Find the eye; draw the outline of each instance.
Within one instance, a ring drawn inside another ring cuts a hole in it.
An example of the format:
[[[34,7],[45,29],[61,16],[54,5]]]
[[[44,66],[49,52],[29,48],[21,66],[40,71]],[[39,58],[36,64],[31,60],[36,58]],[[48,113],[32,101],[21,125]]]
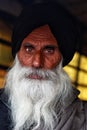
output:
[[[45,53],[49,54],[53,54],[55,50],[55,46],[46,46],[44,50],[45,50]]]
[[[24,48],[26,52],[31,53],[34,51],[34,47],[32,45],[28,44],[24,44]]]

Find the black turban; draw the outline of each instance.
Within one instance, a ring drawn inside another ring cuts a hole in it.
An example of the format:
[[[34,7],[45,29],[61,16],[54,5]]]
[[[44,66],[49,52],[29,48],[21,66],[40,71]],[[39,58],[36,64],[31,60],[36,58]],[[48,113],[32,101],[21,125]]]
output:
[[[78,25],[79,24],[77,19],[72,15],[61,5],[57,2],[47,2],[43,3],[34,3],[29,5],[23,9],[19,17],[18,18],[13,30],[12,41],[12,54],[14,58],[16,54],[19,50],[21,46],[21,44],[24,38],[36,28],[37,28],[43,25],[48,24],[50,26],[51,30],[55,37],[58,42],[60,50],[63,56],[63,66],[67,65],[71,60],[76,50],[76,46],[80,38],[79,32]]]

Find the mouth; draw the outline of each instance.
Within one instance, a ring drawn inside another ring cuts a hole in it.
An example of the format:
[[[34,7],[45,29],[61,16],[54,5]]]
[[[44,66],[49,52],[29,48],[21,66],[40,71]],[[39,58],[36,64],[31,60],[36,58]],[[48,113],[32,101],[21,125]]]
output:
[[[37,74],[31,74],[27,77],[30,79],[39,80],[45,80],[45,78]]]

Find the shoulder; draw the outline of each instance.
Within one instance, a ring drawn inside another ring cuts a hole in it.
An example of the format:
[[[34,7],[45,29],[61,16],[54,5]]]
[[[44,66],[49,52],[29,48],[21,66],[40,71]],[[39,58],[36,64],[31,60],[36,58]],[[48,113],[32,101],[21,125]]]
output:
[[[77,105],[78,110],[83,110],[81,111],[87,112],[87,101],[82,101],[84,100],[77,99],[76,103]]]
[[[9,117],[10,110],[7,105],[6,99],[5,101],[4,99],[5,95],[4,95],[3,91],[4,93],[4,89],[0,89],[0,130],[8,130],[9,126],[8,128],[10,121],[10,115]]]
[[[78,107],[78,115],[80,115],[80,120],[84,121],[83,122],[82,124],[83,124],[85,129],[87,130],[87,101],[85,101],[79,100]]]
[[[2,95],[4,91],[4,89],[0,89],[0,110],[1,112],[2,106],[4,106],[3,99],[2,100]]]
[[[6,112],[7,114],[8,107],[7,109],[6,103],[5,99],[4,101],[5,97],[5,94],[3,93],[4,91],[4,89],[0,89],[0,114],[1,116],[0,117],[4,115]]]
[[[0,89],[0,112],[1,110],[4,111],[8,110],[8,98],[4,92],[4,89]]]
[[[87,122],[87,101],[83,101],[83,105],[85,114],[86,120]]]
[[[87,101],[84,101],[79,99],[78,103],[79,101],[79,103],[78,107],[82,108],[85,113],[87,113]]]
[[[77,128],[77,130],[87,130],[87,101],[83,101],[79,99],[75,100],[73,103],[72,106],[75,106],[73,107],[73,112],[74,112],[74,118],[73,118],[73,130],[74,128]],[[74,105],[73,105],[74,104]],[[76,129],[75,129],[76,130]]]
[[[83,101],[84,108],[85,106],[87,109],[87,101]]]
[[[85,123],[84,124],[86,130],[87,130],[87,101],[82,101],[84,114]]]
[[[3,93],[4,89],[5,88],[3,88],[1,89],[0,90],[0,97],[2,93]]]

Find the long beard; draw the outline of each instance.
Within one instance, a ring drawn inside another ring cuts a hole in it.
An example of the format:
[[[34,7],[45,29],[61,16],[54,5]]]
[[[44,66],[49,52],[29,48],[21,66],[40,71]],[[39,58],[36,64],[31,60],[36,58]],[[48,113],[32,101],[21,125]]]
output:
[[[59,113],[61,109],[59,109],[58,108],[60,108],[60,103],[62,106],[65,102],[64,100],[70,96],[72,92],[71,82],[70,81],[66,73],[63,71],[62,66],[62,60],[61,62],[55,69],[51,70],[43,70],[30,68],[22,67],[19,62],[17,57],[16,56],[14,67],[13,65],[12,69],[8,72],[6,85],[5,87],[5,91],[9,96],[9,102],[11,109],[12,112],[13,130],[26,130],[30,128],[30,126],[32,130],[36,130],[40,128],[42,126],[41,130],[42,129],[49,130],[53,130],[57,121],[58,121],[58,113]],[[28,76],[32,74],[36,74],[43,78],[40,80],[36,80],[28,78],[30,77]],[[57,111],[56,112],[56,107],[57,107]]]

